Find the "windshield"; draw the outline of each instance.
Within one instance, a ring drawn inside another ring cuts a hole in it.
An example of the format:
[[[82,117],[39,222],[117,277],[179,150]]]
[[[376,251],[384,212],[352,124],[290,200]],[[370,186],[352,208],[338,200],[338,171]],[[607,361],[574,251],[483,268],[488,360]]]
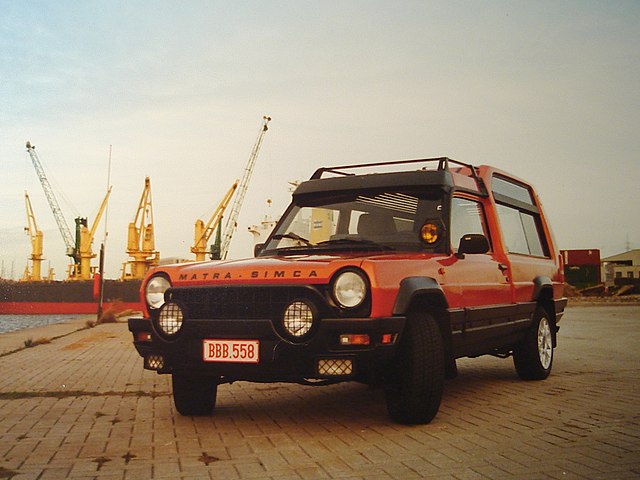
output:
[[[306,253],[310,250],[314,252],[372,250],[416,251],[421,250],[436,251],[436,247],[427,245],[421,241],[420,230],[426,221],[442,220],[442,193],[434,190],[419,191],[394,188],[387,190],[368,193],[342,193],[328,192],[324,195],[296,198],[281,220],[265,246],[263,254]]]

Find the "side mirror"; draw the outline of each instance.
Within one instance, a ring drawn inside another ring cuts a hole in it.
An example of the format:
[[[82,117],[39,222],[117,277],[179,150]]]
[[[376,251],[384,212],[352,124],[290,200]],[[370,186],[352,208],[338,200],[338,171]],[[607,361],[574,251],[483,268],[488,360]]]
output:
[[[490,246],[488,240],[484,235],[480,234],[466,234],[461,237],[458,249],[457,255],[461,257],[465,254],[482,254],[486,253],[490,250]]]
[[[254,246],[254,257],[258,257],[260,255],[264,248],[265,244],[263,243],[259,243]]]

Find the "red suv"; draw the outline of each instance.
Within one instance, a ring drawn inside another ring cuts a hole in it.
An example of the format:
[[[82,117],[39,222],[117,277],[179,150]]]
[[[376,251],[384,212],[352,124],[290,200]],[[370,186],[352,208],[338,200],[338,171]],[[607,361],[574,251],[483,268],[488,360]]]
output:
[[[565,307],[559,252],[532,185],[489,166],[474,166],[443,158],[321,168],[295,190],[289,206],[264,244],[256,246],[255,259],[212,261],[157,267],[148,273],[141,288],[146,307],[145,318],[131,318],[128,325],[145,368],[172,375],[174,405],[182,415],[209,415],[215,406],[218,385],[240,380],[260,382],[295,382],[312,386],[347,381],[357,381],[384,388],[390,417],[400,423],[428,423],[439,409],[445,379],[456,376],[456,358],[484,355],[512,356],[519,377],[538,381],[550,375],[558,325]]]

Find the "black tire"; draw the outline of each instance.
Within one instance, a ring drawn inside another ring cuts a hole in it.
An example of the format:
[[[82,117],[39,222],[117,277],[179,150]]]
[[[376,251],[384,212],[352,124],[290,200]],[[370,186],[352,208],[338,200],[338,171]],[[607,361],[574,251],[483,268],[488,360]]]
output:
[[[553,339],[555,328],[553,322],[545,308],[538,306],[533,315],[533,322],[522,341],[518,344],[514,350],[513,355],[514,366],[519,377],[524,380],[543,380],[547,378],[551,372],[553,361],[553,351],[554,339]]]
[[[440,329],[432,316],[425,314],[414,314],[409,316],[399,346],[398,356],[394,365],[391,379],[393,383],[385,390],[388,413],[393,420],[402,424],[425,424],[430,422],[436,415],[439,409],[443,392],[445,375],[443,343]]]
[[[184,416],[201,416],[210,415],[213,411],[215,406],[217,394],[217,383],[214,378],[203,376],[195,376],[179,374],[172,374],[173,399],[175,407],[180,414]]]

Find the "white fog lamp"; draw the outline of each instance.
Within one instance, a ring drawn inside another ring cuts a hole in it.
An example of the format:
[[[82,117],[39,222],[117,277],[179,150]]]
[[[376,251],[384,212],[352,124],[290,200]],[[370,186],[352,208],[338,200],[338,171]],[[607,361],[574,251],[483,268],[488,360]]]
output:
[[[298,300],[291,303],[286,309],[283,316],[283,326],[287,333],[294,337],[299,338],[307,334],[311,329],[313,324],[314,318],[313,308],[306,301]]]
[[[180,306],[172,302],[168,302],[161,307],[158,319],[158,326],[163,333],[167,335],[173,335],[178,332],[182,325],[184,316]]]

